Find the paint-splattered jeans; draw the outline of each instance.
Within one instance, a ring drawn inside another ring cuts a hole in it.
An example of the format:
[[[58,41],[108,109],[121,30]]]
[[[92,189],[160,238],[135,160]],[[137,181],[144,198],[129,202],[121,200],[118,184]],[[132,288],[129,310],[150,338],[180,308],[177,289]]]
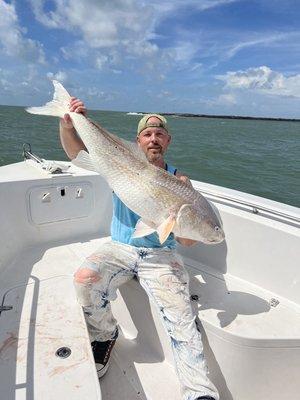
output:
[[[174,250],[166,248],[156,249],[138,248],[111,241],[102,244],[99,249],[85,260],[75,275],[75,283],[78,299],[84,310],[91,340],[105,341],[115,338],[117,331],[117,322],[112,315],[110,301],[116,299],[116,291],[119,286],[136,276],[151,300],[156,304],[167,332],[171,341],[177,371],[181,385],[184,400],[193,400],[201,396],[210,396],[219,400],[218,392],[207,376],[207,368],[203,353],[203,346],[200,333],[197,328],[191,306],[188,285],[189,277],[180,255]]]

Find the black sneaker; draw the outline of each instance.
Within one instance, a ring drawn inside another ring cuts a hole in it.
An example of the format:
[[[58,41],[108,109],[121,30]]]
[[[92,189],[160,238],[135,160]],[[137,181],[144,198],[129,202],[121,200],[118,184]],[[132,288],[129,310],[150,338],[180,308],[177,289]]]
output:
[[[209,396],[204,396],[196,398],[196,400],[215,400],[215,399]]]
[[[116,340],[117,339],[112,339],[114,340],[110,340],[103,342],[97,341],[93,341],[91,344],[94,357],[95,361],[98,378],[101,378],[107,371],[109,367],[109,364],[111,352],[115,344]]]

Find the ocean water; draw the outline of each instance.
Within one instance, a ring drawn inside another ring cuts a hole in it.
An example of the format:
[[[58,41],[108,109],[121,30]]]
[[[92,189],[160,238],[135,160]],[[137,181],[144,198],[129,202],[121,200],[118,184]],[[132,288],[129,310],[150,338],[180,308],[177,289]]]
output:
[[[168,120],[172,135],[172,141],[165,159],[193,179],[238,190],[299,207],[300,203],[300,122],[216,119],[172,116]],[[52,117],[32,115],[25,112],[24,108],[16,107],[0,106],[0,165],[22,161],[22,144],[26,142],[30,143],[34,153],[45,159],[68,160],[60,144],[58,130],[58,119]],[[124,112],[98,111],[90,111],[89,116],[111,132],[130,140],[134,140],[137,124],[141,117],[136,115],[128,115]]]

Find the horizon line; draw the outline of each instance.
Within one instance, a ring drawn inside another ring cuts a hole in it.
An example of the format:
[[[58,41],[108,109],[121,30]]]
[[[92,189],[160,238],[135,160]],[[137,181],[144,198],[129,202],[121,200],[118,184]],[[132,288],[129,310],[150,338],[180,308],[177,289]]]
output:
[[[133,117],[136,114],[157,114],[169,116],[177,116],[186,118],[190,117],[199,118],[207,118],[230,119],[239,119],[254,120],[285,121],[296,122],[300,122],[300,118],[284,117],[271,117],[265,116],[263,117],[247,115],[239,115],[231,114],[233,115],[215,114],[189,113],[185,112],[159,112],[131,111],[103,109],[89,109],[89,111],[115,112],[126,113],[124,114],[132,113]],[[14,105],[0,104],[0,106],[9,107],[13,107],[26,108],[30,106],[26,105]]]

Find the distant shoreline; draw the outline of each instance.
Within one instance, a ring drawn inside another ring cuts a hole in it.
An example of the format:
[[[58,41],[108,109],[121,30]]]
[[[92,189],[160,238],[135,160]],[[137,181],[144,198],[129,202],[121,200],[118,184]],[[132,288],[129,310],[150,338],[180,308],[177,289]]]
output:
[[[276,121],[283,121],[296,122],[300,122],[300,119],[292,118],[261,117],[242,116],[230,115],[211,115],[203,114],[181,113],[160,113],[161,115],[168,116],[189,117],[200,118],[204,118],[225,119],[229,119],[250,120],[255,120]],[[143,114],[147,114],[144,112],[139,112],[139,113]]]
[[[250,120],[256,120],[275,121],[296,122],[300,122],[300,117],[299,119],[295,118],[271,117],[254,117],[250,116],[228,115],[212,115],[204,114],[182,113],[175,113],[159,112],[159,114],[167,116],[184,117],[189,118],[193,117],[194,118],[204,118],[223,119],[227,119]],[[124,113],[128,115],[144,115],[150,113],[145,111],[131,112],[111,110],[96,110],[90,109],[89,111],[119,112]],[[0,104],[0,106],[7,107],[14,107],[25,108],[29,106],[25,106],[15,105],[17,106],[10,105],[6,105]]]

